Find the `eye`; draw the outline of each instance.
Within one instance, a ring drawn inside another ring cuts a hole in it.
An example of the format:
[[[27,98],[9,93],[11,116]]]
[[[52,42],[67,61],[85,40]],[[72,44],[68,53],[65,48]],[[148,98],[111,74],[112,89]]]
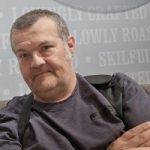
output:
[[[20,55],[19,53],[17,57],[20,59],[25,59],[29,57],[29,54],[27,53],[20,53]]]
[[[48,50],[53,47],[52,46],[52,45],[46,45],[41,48],[44,50]]]

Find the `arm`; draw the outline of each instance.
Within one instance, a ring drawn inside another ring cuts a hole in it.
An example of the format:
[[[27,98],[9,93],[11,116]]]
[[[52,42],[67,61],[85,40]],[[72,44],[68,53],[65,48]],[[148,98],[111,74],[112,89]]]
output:
[[[12,116],[7,116],[1,113],[0,114],[0,150],[21,150],[21,146],[19,141],[16,139],[18,139],[17,134],[17,130],[14,118],[10,117]]]
[[[121,88],[122,86],[122,107],[123,117],[122,119],[126,127],[126,130],[128,130],[144,122],[149,121],[150,121],[150,95],[148,95],[144,89],[136,82],[134,80],[123,74],[118,73],[114,75],[114,79],[116,83],[118,83]]]
[[[126,132],[112,143],[107,149],[108,150],[139,150],[137,149],[142,150],[146,150],[150,149],[150,121],[148,122],[146,122],[139,125],[131,129]]]
[[[140,149],[141,150],[145,150],[150,149],[150,101],[150,97],[141,86],[137,84],[137,83],[127,76],[123,74],[118,74],[114,76],[114,80],[116,80],[123,88],[123,100],[122,104],[123,108],[123,121],[126,127],[126,132],[112,143],[108,148],[107,150],[132,150],[136,150]]]
[[[17,112],[15,108],[18,108],[18,106],[15,102],[14,104],[15,101],[8,103],[8,105],[4,108],[0,110],[0,150],[22,150],[21,145],[19,141],[18,134],[18,127],[17,123],[18,117],[17,118],[18,110]]]

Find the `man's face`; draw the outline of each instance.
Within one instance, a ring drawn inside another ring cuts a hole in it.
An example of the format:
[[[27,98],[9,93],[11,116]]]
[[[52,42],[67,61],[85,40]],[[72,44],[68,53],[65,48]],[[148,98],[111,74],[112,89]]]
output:
[[[62,87],[68,84],[68,79],[70,79],[70,74],[72,74],[73,68],[71,64],[71,60],[66,56],[66,53],[72,55],[74,50],[74,41],[73,37],[68,37],[68,39],[66,43],[59,37],[56,25],[54,21],[49,18],[45,17],[44,17],[42,18],[41,18],[34,24],[31,27],[27,29],[19,30],[15,31],[12,35],[12,45],[14,49],[14,51],[17,57],[22,75],[28,85],[33,92],[36,93],[44,92],[55,89],[58,86],[62,86]]]

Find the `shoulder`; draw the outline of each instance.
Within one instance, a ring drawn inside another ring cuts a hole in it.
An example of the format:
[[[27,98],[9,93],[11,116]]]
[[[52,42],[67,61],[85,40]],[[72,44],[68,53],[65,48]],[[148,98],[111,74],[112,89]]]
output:
[[[129,82],[130,81],[135,82],[132,78],[127,75],[123,73],[117,72],[118,73],[114,73],[112,76],[113,79],[119,82],[123,82],[128,81]]]
[[[0,139],[0,143],[1,147],[6,147],[10,144],[6,144],[6,142],[7,140],[7,143],[11,143],[12,149],[16,147],[16,149],[20,149],[20,143],[18,139],[18,120],[20,116],[20,113],[28,96],[26,95],[24,96],[17,96],[11,99],[7,104],[7,105],[0,110],[0,132],[1,130]],[[5,148],[8,149],[10,148]]]
[[[136,99],[140,99],[138,98],[145,99],[149,99],[149,96],[141,85],[133,79],[125,74],[121,73],[116,73],[112,75],[112,80],[122,88],[123,93],[123,97],[128,100],[134,97],[135,98],[136,96]]]
[[[130,87],[140,87],[141,89],[141,86],[133,79],[127,75],[123,73],[114,73],[112,76],[112,80],[118,84],[122,87],[127,87],[125,88]]]
[[[22,111],[23,106],[26,101],[28,97],[28,95],[23,95],[25,96],[16,96],[14,97],[10,100],[9,101],[5,107],[0,110],[0,113],[3,114],[11,113],[12,114],[16,114],[20,113],[21,109]]]

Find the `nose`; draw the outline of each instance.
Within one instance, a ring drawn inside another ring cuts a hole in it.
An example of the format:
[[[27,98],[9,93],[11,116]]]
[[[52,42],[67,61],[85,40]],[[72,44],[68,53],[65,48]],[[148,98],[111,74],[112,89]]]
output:
[[[32,57],[31,68],[37,68],[45,64],[46,63],[43,57],[37,54],[34,54]]]

